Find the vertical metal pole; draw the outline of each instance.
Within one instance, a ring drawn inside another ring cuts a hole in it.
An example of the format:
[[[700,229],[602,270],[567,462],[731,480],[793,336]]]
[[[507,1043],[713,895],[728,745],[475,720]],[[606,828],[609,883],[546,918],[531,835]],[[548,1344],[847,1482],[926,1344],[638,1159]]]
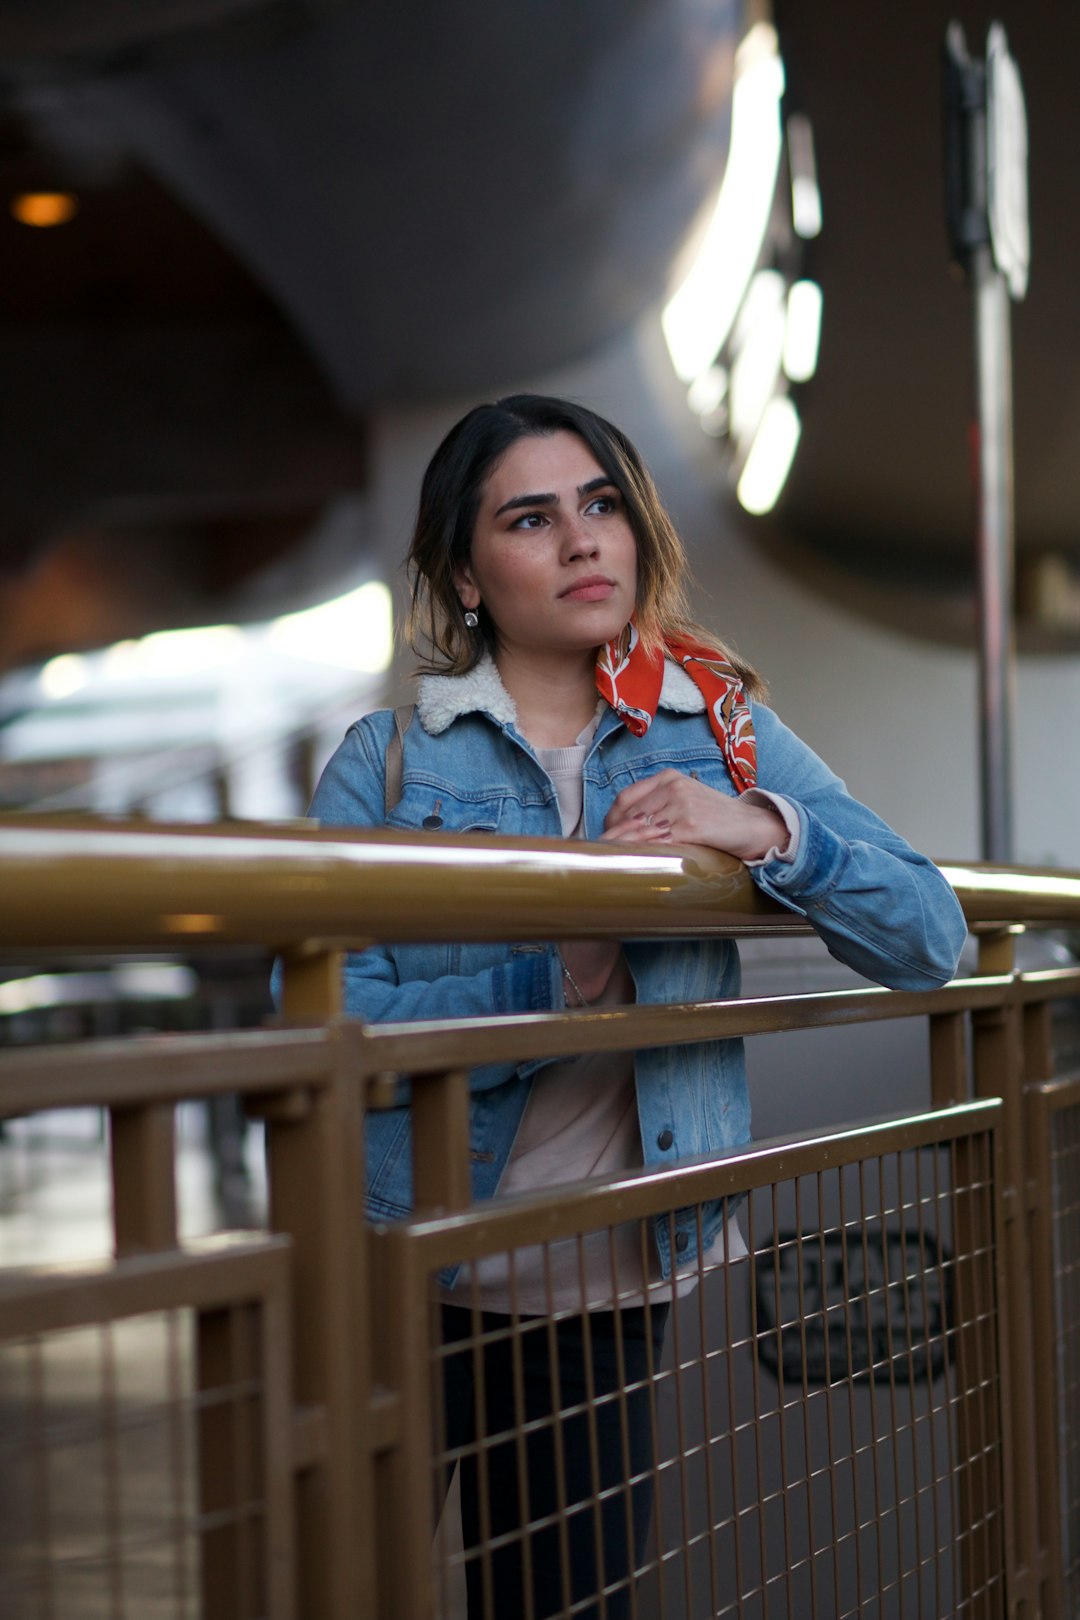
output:
[[[1000,23],[989,28],[985,61],[970,58],[960,23],[953,21],[946,31],[944,65],[947,211],[953,255],[971,279],[974,303],[978,439],[977,542],[980,696],[980,777],[983,856],[1004,863],[1013,860],[1012,785],[1013,680],[1014,508],[1010,298],[1025,295],[1029,258],[1026,173],[1026,120],[1019,76]]]
[[[980,651],[980,770],[984,860],[1012,860],[1012,727],[1015,643],[1012,639],[1012,583],[1014,579],[1014,521],[1012,517],[1012,354],[1009,339],[1009,287],[996,265],[987,227],[982,240],[971,244],[969,265],[975,321],[975,397],[978,414],[978,490],[976,494],[976,572],[978,576],[978,647]],[[968,170],[971,203],[977,219],[989,220],[989,159],[986,117],[986,65],[978,61],[970,65],[970,101],[968,105]]]
[[[979,633],[982,853],[985,859],[1007,863],[1013,859],[1012,750],[1014,703],[1013,599],[1014,595],[1014,504],[1010,300],[1004,276],[994,265],[989,244],[974,248],[972,259],[975,322],[979,455],[977,554]]]

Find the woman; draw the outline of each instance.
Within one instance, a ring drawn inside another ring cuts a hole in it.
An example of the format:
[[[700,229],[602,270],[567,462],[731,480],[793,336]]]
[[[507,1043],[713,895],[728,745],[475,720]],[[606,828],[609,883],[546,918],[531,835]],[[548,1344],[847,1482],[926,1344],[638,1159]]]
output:
[[[392,713],[371,713],[352,728],[321,779],[311,811],[324,823],[584,837],[618,843],[708,845],[740,857],[762,889],[811,922],[836,956],[876,982],[905,989],[937,986],[951,977],[966,929],[958,903],[938,871],[871,812],[764,706],[758,677],[686,614],[684,551],[637,451],[618,429],[581,405],[521,394],[473,410],[449,432],[426,470],[409,558],[413,588],[410,640],[428,656],[400,761],[400,787],[387,794],[387,761],[397,747]],[[522,1615],[528,1583],[537,1620],[608,1588],[607,1615],[625,1614],[631,1567],[641,1558],[650,1510],[647,1375],[660,1354],[665,1308],[645,1304],[645,1289],[711,1260],[733,1252],[719,1206],[658,1219],[647,1246],[624,1233],[613,1286],[607,1241],[581,1256],[528,1255],[443,1279],[445,1342],[472,1336],[477,1300],[492,1338],[481,1369],[483,1417],[474,1416],[477,1359],[466,1350],[447,1358],[443,1405],[450,1448],[531,1420],[525,1504],[518,1503],[519,1459],[512,1443],[462,1459],[465,1548],[502,1535],[502,1546],[469,1562],[470,1615]],[[479,1197],[727,1148],[749,1140],[749,1114],[741,1042],[726,1040],[686,1047],[478,1069],[471,1074],[474,1193]],[[629,943],[566,941],[560,946],[381,947],[348,958],[346,1009],[367,1021],[507,1013],[633,1002],[693,1002],[738,994],[738,957],[731,941]],[[368,1206],[377,1219],[406,1215],[411,1204],[407,1109],[373,1116],[368,1125]],[[577,1312],[559,1321],[554,1375],[547,1332],[520,1334],[521,1372],[498,1325],[556,1309]],[[597,1405],[594,1461],[585,1418],[544,1425],[550,1412],[620,1388],[619,1363],[631,1397]],[[590,1503],[598,1486],[604,1495],[599,1537]],[[519,1525],[551,1517],[547,1528],[524,1535]]]

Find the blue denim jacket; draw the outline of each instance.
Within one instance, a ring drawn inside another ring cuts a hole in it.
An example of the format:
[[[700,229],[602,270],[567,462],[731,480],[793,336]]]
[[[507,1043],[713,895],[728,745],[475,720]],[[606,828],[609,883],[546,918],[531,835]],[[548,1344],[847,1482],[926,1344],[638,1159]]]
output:
[[[879,984],[910,990],[938,986],[951,978],[967,930],[957,899],[936,867],[847,792],[841,780],[764,705],[753,705],[760,787],[785,797],[800,822],[797,855],[790,864],[776,858],[750,869],[758,886],[811,923],[837,958]],[[436,816],[446,831],[558,837],[562,830],[555,787],[514,725],[514,706],[489,660],[465,677],[425,677],[404,743],[401,798],[386,819],[385,761],[394,726],[392,710],[373,712],[352,726],[320,779],[310,811],[324,825],[393,827],[416,832]],[[351,953],[345,964],[346,1013],[373,1022],[554,1010],[564,1006],[561,966],[553,945],[402,945]],[[634,1060],[644,1163],[661,1164],[742,1144],[749,1139],[750,1119],[742,1041],[730,1039],[639,1052]],[[673,766],[726,794],[735,794],[697,688],[682,671],[669,664],[658,714],[644,737],[634,737],[609,708],[601,718],[584,767],[584,830],[589,839],[599,838],[614,797],[627,784]],[[624,949],[640,1004],[695,1002],[738,995],[739,963],[735,943],[725,940],[630,942]],[[477,1199],[495,1194],[541,1062],[485,1065],[471,1072],[472,1188]],[[412,1205],[409,1112],[404,1108],[368,1117],[368,1209],[375,1219],[403,1216]],[[697,1229],[693,1210],[675,1220],[679,1265],[696,1258]],[[661,1219],[655,1234],[664,1275],[671,1274],[670,1229]],[[703,1215],[703,1242],[709,1246],[723,1218],[718,1207]]]

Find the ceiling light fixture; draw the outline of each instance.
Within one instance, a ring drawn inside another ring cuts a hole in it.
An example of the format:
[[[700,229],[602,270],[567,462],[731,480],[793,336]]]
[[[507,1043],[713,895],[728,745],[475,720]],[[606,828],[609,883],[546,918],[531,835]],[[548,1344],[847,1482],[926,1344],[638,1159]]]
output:
[[[781,372],[786,330],[785,287],[782,275],[777,270],[761,270],[753,278],[742,306],[733,336],[734,359],[731,366],[730,405],[730,432],[735,445],[740,448],[752,443],[768,402],[776,392]]]
[[[812,239],[819,235],[822,228],[822,212],[820,192],[817,179],[812,129],[809,119],[804,114],[792,113],[787,121],[788,159],[791,183],[792,224],[797,234],[804,239]]]
[[[49,228],[68,223],[79,210],[79,200],[73,193],[61,191],[22,192],[13,198],[10,205],[10,213],[19,223],[36,228]]]
[[[674,369],[681,380],[689,384],[713,363],[733,324],[761,252],[770,216],[782,149],[780,106],[786,79],[773,26],[761,22],[752,28],[736,52],[729,155],[717,203],[689,272],[662,312],[662,326]]]
[[[719,366],[712,366],[696,378],[688,390],[687,402],[691,410],[698,416],[709,416],[723,405],[728,391],[729,377],[726,369]]]
[[[822,290],[817,283],[805,278],[792,284],[787,295],[783,356],[783,370],[792,383],[807,382],[815,374],[819,350],[823,302]]]
[[[801,434],[801,422],[795,405],[786,395],[772,398],[766,408],[737,485],[736,494],[741,505],[753,515],[762,515],[772,510],[786,481]]]
[[[687,386],[687,402],[704,432],[717,439],[740,504],[753,515],[769,512],[780,496],[801,436],[801,421],[789,388],[810,380],[817,367],[822,315],[822,289],[800,275],[806,242],[821,233],[822,215],[811,123],[805,115],[784,110],[785,71],[776,30],[765,22],[751,28],[736,52],[728,158],[720,190],[686,275],[662,310],[661,325],[674,372]]]

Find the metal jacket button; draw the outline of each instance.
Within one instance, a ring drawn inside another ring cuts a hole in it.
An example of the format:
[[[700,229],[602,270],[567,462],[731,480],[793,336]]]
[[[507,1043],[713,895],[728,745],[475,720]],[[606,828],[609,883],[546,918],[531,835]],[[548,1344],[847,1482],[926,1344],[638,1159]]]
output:
[[[665,1129],[657,1136],[657,1145],[661,1151],[667,1151],[672,1147],[674,1139],[671,1129]]]
[[[689,1244],[689,1235],[684,1232],[677,1232],[675,1240],[675,1246],[677,1251],[681,1253],[685,1251]]]

